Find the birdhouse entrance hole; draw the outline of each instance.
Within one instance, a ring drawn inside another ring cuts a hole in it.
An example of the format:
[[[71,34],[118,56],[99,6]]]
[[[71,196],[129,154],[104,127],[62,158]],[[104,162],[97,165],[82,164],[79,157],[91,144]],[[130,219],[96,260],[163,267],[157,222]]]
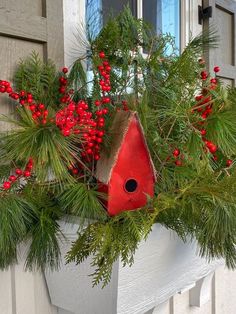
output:
[[[128,179],[125,184],[125,191],[129,193],[135,192],[137,190],[138,184],[136,180],[134,179]]]

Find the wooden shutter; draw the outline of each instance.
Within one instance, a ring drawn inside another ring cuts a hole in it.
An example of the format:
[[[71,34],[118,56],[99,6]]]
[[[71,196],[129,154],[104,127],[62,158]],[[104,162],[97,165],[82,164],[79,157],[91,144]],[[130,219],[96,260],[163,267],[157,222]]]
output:
[[[217,30],[220,39],[218,48],[214,49],[211,49],[206,58],[211,72],[213,68],[216,65],[220,66],[221,70],[219,73],[219,78],[227,84],[232,86],[236,86],[236,42],[235,38],[236,34],[236,2],[232,0],[203,0],[203,6],[205,7],[212,6],[212,18],[204,20],[203,27],[205,29],[212,25],[213,28]]]
[[[12,80],[16,66],[20,58],[23,58],[27,56],[34,50],[45,60],[49,58],[53,60],[58,67],[63,65],[64,61],[63,25],[63,0],[0,0],[0,79]],[[10,102],[7,96],[1,94],[0,103],[0,114],[9,114],[11,110]],[[1,129],[6,126],[1,122]]]

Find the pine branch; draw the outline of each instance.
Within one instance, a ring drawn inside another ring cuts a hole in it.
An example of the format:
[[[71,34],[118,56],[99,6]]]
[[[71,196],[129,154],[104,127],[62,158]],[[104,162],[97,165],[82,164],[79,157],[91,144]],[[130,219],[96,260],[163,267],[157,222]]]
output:
[[[59,202],[60,206],[67,214],[71,214],[80,217],[80,224],[83,225],[85,219],[106,220],[107,218],[107,214],[102,204],[102,200],[104,200],[106,196],[99,192],[93,187],[79,181],[77,184],[65,186],[63,190],[59,196]]]
[[[27,58],[20,61],[19,65],[15,74],[14,81],[17,90],[24,90],[31,93],[37,103],[42,103],[53,108],[57,108],[59,96],[58,89],[59,88],[58,77],[54,63],[48,59],[48,62],[43,62],[34,50],[31,55]]]
[[[78,140],[73,142],[72,138],[65,138],[55,124],[52,123],[47,126],[38,125],[34,123],[30,116],[30,113],[26,110],[19,109],[18,112],[20,116],[21,120],[13,120],[9,119],[7,120],[15,125],[15,129],[7,134],[2,135],[1,141],[2,149],[1,147],[2,160],[10,160],[27,162],[30,157],[34,159],[35,165],[34,170],[39,180],[42,181],[47,180],[49,174],[60,181],[64,179],[71,181],[73,180],[68,171],[68,166],[75,163],[76,160],[80,161],[78,154]]]
[[[10,265],[17,262],[17,247],[24,239],[26,235],[28,226],[29,226],[32,220],[30,205],[29,203],[16,194],[5,194],[1,193],[0,198],[0,269],[6,269]]]
[[[51,192],[46,188],[36,185],[28,185],[23,192],[24,198],[30,203],[32,215],[32,222],[27,231],[27,237],[30,242],[30,244],[26,260],[26,268],[32,270],[44,270],[48,268],[54,270],[59,268],[61,259],[61,255],[59,241],[63,238],[58,221],[62,217],[63,213],[58,207]]]

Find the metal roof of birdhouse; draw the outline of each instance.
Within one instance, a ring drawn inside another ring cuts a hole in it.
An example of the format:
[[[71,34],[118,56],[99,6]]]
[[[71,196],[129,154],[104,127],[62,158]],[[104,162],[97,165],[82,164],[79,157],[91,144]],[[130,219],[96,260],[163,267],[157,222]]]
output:
[[[137,125],[139,129],[140,136],[142,137],[144,145],[147,151],[149,158],[151,169],[152,169],[154,178],[156,179],[156,172],[144,134],[144,131],[139,118],[137,112],[131,111],[124,111],[122,110],[117,112],[112,125],[110,135],[111,133],[111,144],[109,152],[101,151],[101,157],[97,164],[96,175],[97,179],[104,184],[108,184],[111,178],[113,169],[118,159],[119,153],[121,148],[123,144],[131,123],[134,119],[138,122]]]

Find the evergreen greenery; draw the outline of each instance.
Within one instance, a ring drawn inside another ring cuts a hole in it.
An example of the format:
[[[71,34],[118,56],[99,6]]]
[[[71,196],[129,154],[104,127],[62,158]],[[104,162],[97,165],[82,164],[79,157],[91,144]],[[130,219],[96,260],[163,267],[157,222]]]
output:
[[[210,31],[193,39],[180,56],[173,45],[173,40],[169,35],[155,36],[148,26],[133,17],[128,8],[116,18],[110,20],[97,37],[91,41],[87,57],[94,75],[92,85],[87,83],[82,58],[76,61],[69,74],[70,88],[76,88],[75,101],[86,98],[92,111],[96,110],[94,102],[99,95],[99,78],[97,73],[98,53],[104,51],[113,69],[111,76],[111,93],[112,101],[106,121],[106,135],[103,148],[108,149],[110,144],[109,131],[116,109],[121,107],[122,100],[127,100],[129,108],[139,113],[157,174],[155,197],[149,200],[146,207],[135,211],[126,211],[115,217],[108,216],[103,205],[104,195],[98,192],[94,171],[95,165],[84,165],[84,171],[73,177],[67,169],[72,163],[83,163],[79,148],[83,140],[78,136],[64,137],[54,123],[50,121],[45,125],[35,125],[27,108],[18,107],[16,120],[4,117],[1,119],[14,125],[10,132],[1,133],[0,146],[1,161],[0,170],[1,182],[5,180],[10,169],[26,164],[31,156],[35,162],[34,176],[26,182],[20,183],[13,189],[0,192],[0,266],[2,270],[17,261],[16,248],[23,241],[30,241],[27,262],[28,269],[58,268],[60,263],[60,241],[63,237],[58,221],[69,216],[79,217],[81,225],[78,231],[78,237],[67,254],[67,261],[79,264],[91,255],[92,260],[91,264],[95,269],[93,276],[93,285],[102,282],[104,286],[109,282],[114,263],[119,257],[124,265],[132,265],[135,251],[142,240],[147,238],[154,223],[159,223],[177,233],[184,241],[196,239],[200,247],[200,254],[209,259],[223,257],[230,268],[236,268],[236,172],[234,162],[230,167],[226,167],[226,160],[236,158],[236,88],[224,87],[219,83],[214,89],[209,88],[209,78],[203,82],[199,77],[203,67],[198,61],[204,51],[216,46],[217,36]],[[36,101],[45,103],[52,118],[57,110],[62,108],[58,91],[58,75],[52,62],[45,63],[34,53],[27,59],[21,62],[15,75],[15,83],[19,91],[22,89],[32,93]],[[203,90],[205,99],[210,96],[212,100],[201,106],[206,106],[213,102],[212,112],[205,122],[198,113],[192,111],[196,105],[201,105],[195,99],[196,94]],[[217,153],[218,161],[214,161],[208,150],[204,149],[199,122],[203,122],[207,132],[207,138],[219,147]],[[182,166],[176,166],[172,152],[176,147],[181,151]]]

